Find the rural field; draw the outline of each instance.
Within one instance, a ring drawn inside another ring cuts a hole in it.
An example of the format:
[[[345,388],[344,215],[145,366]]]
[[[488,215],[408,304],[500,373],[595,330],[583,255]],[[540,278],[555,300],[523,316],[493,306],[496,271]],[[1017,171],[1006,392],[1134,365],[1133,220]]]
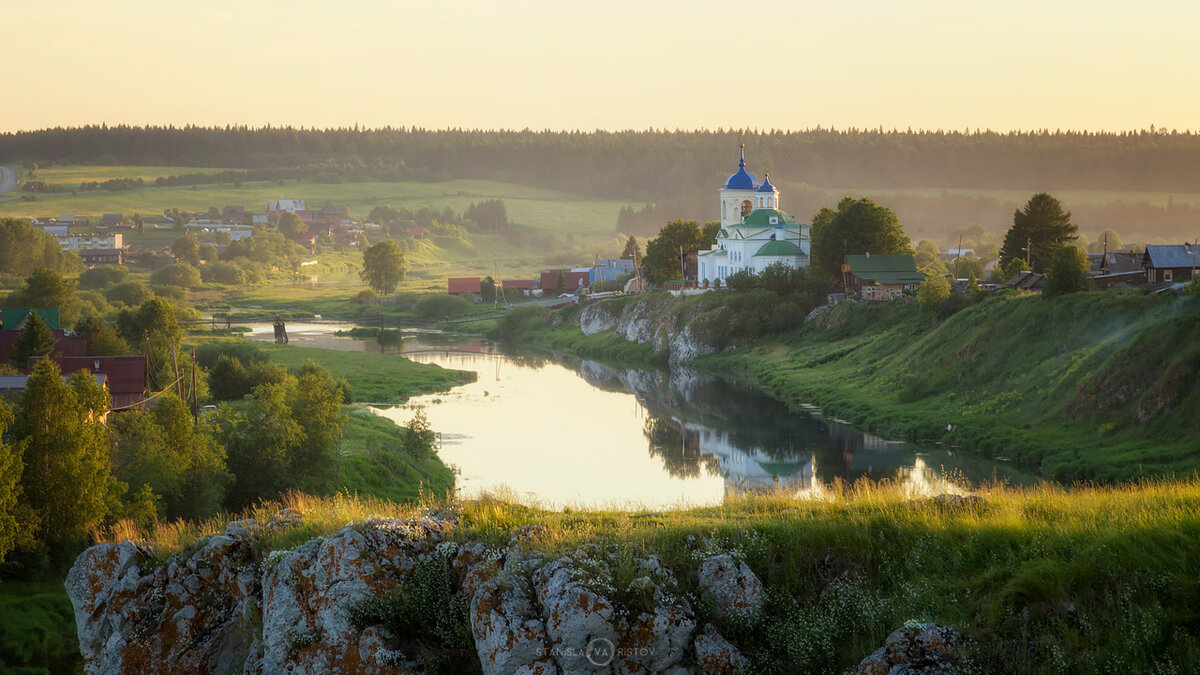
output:
[[[585,199],[571,194],[527,186],[480,180],[451,180],[439,182],[374,182],[333,184],[297,181],[248,182],[239,187],[229,184],[155,188],[111,192],[107,191],[39,196],[38,201],[23,201],[14,197],[0,202],[0,216],[53,217],[66,213],[82,216],[98,216],[105,212],[156,214],[170,208],[199,212],[212,206],[239,205],[262,212],[269,201],[284,198],[306,199],[312,206],[331,205],[347,206],[352,218],[366,218],[372,208],[388,204],[413,210],[425,205],[438,210],[448,207],[458,212],[465,210],[470,203],[488,199],[504,199],[511,220],[522,225],[559,234],[573,233],[577,237],[611,236],[622,202]],[[214,172],[222,169],[195,169],[183,167],[147,167],[125,166],[103,167],[64,166],[38,170],[38,179],[50,182],[104,181],[112,178],[141,177],[147,181],[179,173]]]

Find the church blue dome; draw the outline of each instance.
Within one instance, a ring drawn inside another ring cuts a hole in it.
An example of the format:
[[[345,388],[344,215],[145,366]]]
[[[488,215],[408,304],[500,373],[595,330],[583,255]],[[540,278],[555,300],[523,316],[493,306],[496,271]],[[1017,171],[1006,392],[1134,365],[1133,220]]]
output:
[[[764,177],[763,183],[758,187],[757,192],[764,193],[772,193],[775,191],[775,187],[769,182],[769,172]]]
[[[757,179],[745,169],[744,148],[744,144],[742,147],[738,171],[728,177],[723,189],[754,189],[759,186]]]

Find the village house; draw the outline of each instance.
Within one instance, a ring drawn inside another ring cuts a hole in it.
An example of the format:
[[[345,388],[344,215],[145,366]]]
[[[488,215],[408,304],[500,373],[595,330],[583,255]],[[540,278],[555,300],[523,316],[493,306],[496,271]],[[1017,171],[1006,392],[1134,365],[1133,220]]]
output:
[[[597,280],[601,281],[610,282],[616,281],[623,275],[634,275],[634,267],[633,260],[627,259],[598,259],[594,266],[597,272]]]
[[[63,251],[82,251],[88,249],[98,249],[119,250],[124,248],[123,235],[119,233],[109,234],[93,233],[89,234],[75,234],[59,235],[58,240]]]
[[[521,295],[527,297],[533,295],[537,287],[537,282],[533,279],[508,279],[501,282],[502,287],[506,289],[515,289],[521,293]]]
[[[222,212],[222,218],[225,223],[230,224],[248,224],[248,215],[244,206],[236,205],[234,206],[225,206]]]
[[[757,273],[773,264],[782,264],[794,269],[808,266],[810,261],[811,228],[780,209],[780,192],[769,182],[769,172],[761,184],[746,170],[745,153],[743,144],[737,172],[731,174],[720,191],[721,228],[711,249],[697,252],[695,279],[704,284],[724,283],[729,276],[741,271]]]
[[[302,199],[282,199],[267,203],[267,213],[280,213],[284,212],[297,213],[297,212],[307,210],[306,200]]]
[[[1142,265],[1141,256],[1131,251],[1115,251],[1103,253],[1093,253],[1088,255],[1093,283],[1097,289],[1103,289],[1115,287],[1125,287],[1144,286],[1147,282],[1146,272]]]
[[[1150,285],[1175,283],[1191,280],[1200,261],[1200,243],[1196,244],[1185,243],[1173,245],[1148,245],[1142,259],[1142,263],[1147,281]]]
[[[558,280],[561,272],[563,278],[565,292],[575,293],[591,284],[593,268],[573,268],[571,269],[551,269],[543,270],[540,275],[540,287],[545,294],[552,294],[558,287]]]
[[[479,301],[481,297],[481,279],[478,277],[470,277],[466,278],[448,278],[448,292],[450,295],[469,296],[475,301]]]
[[[124,222],[124,218],[122,213],[103,213],[101,220],[100,225],[106,227],[121,226]]]
[[[1044,289],[1046,275],[1026,270],[1022,270],[1005,282],[1005,287],[1032,292],[1040,292]]]
[[[129,356],[97,356],[75,355],[70,356],[54,354],[50,358],[57,363],[64,376],[77,372],[89,372],[99,377],[103,376],[110,395],[110,411],[136,406],[146,399],[146,384],[147,378],[145,357],[139,355]],[[31,369],[36,362],[37,358],[31,358],[29,365]]]
[[[60,328],[59,312],[57,307],[47,308],[6,308],[0,311],[0,363],[9,363],[16,343],[30,313],[35,312],[51,331],[56,341],[55,351],[59,354],[74,356],[86,354],[86,341],[80,339]]]
[[[125,261],[124,256],[124,251],[121,249],[85,249],[78,252],[84,265],[90,268],[99,265],[123,265]]]
[[[868,253],[861,255],[847,255],[842,267],[845,288],[850,295],[866,300],[889,300],[901,297],[907,292],[913,292],[924,279],[924,275],[917,270],[913,256],[908,254],[874,255]]]

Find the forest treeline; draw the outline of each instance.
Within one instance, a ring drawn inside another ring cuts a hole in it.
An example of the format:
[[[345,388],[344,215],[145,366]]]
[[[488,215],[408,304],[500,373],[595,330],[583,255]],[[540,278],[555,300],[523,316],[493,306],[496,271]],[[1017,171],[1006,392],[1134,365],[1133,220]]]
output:
[[[148,127],[99,125],[0,134],[0,160],[64,163],[160,165],[281,170],[285,167],[306,167],[331,179],[346,169],[356,174],[490,179],[543,186],[592,196],[621,199],[655,200],[710,191],[715,180],[729,173],[736,159],[739,134],[733,130],[587,132],[459,130],[263,127]],[[769,162],[772,173],[783,179],[822,187],[903,188],[917,187],[1060,190],[1082,189],[1176,192],[1200,192],[1200,133],[1153,130],[1112,133],[1071,132],[899,131],[818,129],[744,133],[749,159],[759,176]],[[254,179],[275,174],[255,171]],[[338,160],[355,159],[346,167]]]

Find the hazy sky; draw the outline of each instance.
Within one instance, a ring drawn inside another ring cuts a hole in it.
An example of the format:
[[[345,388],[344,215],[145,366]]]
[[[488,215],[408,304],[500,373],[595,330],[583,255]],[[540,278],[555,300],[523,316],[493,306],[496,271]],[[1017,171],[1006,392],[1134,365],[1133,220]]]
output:
[[[0,0],[5,65],[0,85],[0,132],[86,123],[350,126],[594,129],[732,127],[800,129],[819,125],[900,128],[1084,129],[1197,128],[1200,3],[1151,1],[918,1],[740,2],[625,0],[583,3],[570,0],[504,2],[477,0],[118,0],[114,2]]]

